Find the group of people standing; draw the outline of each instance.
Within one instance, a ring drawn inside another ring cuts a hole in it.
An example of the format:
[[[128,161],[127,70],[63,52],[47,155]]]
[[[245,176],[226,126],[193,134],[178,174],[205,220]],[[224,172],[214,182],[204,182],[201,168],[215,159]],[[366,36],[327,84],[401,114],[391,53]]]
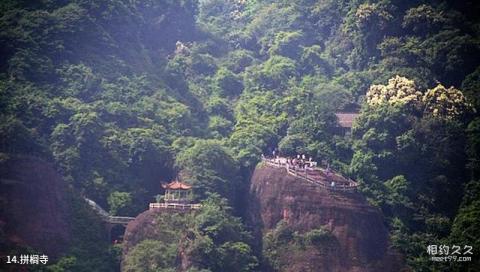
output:
[[[313,158],[311,157],[309,157],[308,161],[305,154],[302,155],[297,155],[296,157],[290,158],[287,157],[286,160],[287,160],[287,164],[291,166],[292,167],[299,167],[297,168],[303,169],[312,168],[317,166],[317,163],[311,159]]]
[[[316,179],[320,182],[326,184],[330,187],[334,188],[340,185],[344,187],[353,187],[357,185],[354,181],[352,185],[352,183],[348,180],[344,178],[344,180],[338,178],[335,173],[331,168],[329,163],[325,162],[326,167],[321,169],[317,168],[317,162],[312,160],[314,159],[310,156],[307,161],[307,156],[304,154],[300,155],[300,153],[293,157],[281,157],[277,149],[274,149],[271,154],[273,155],[272,159],[268,159],[276,165],[280,166],[284,166],[288,169],[296,170],[295,171],[296,174],[298,169],[300,174],[304,173],[305,177]],[[261,158],[266,159],[263,153]]]
[[[287,157],[283,158],[278,155],[278,151],[276,149],[272,151],[273,159],[279,163],[286,164],[288,168],[295,169],[303,169],[307,172],[307,169],[312,170],[317,166],[317,162],[312,160],[314,159],[310,156],[307,161],[307,157],[304,153],[303,155],[298,154],[294,157]],[[333,179],[333,173],[328,164],[324,172],[326,182],[330,184],[330,186],[335,187],[335,182]]]
[[[294,157],[290,157],[282,158],[286,164],[293,168],[302,169],[312,168],[317,166],[317,162],[312,160],[314,159],[310,156],[307,161],[307,157],[305,154],[299,155],[301,154],[298,154]],[[280,160],[280,157],[278,156],[278,152],[276,149],[272,151],[273,158],[276,160]]]

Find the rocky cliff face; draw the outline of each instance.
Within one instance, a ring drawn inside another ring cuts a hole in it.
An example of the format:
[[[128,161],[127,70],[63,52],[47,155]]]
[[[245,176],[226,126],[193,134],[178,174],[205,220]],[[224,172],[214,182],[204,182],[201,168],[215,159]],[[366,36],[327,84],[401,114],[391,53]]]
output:
[[[69,212],[66,198],[66,186],[51,164],[39,159],[27,157],[17,157],[6,161],[0,164],[0,198],[1,202],[0,215],[0,228],[2,236],[2,252],[7,248],[30,247],[43,254],[47,254],[52,259],[64,253],[68,247],[71,239],[71,231],[68,220]]]
[[[331,192],[289,175],[285,170],[260,165],[252,175],[250,192],[246,204],[247,223],[252,229],[258,249],[263,249],[263,257],[261,250],[258,251],[259,258],[264,260],[260,271],[318,272],[325,271],[339,272],[402,271],[404,266],[401,256],[389,248],[389,237],[380,211],[369,205],[360,193]],[[145,211],[128,224],[124,238],[122,270],[127,272],[130,262],[135,260],[139,249],[148,253],[149,259],[162,258],[151,248],[156,245],[154,240],[166,244],[176,241],[180,241],[176,250],[176,271],[186,271],[191,264],[189,253],[181,244],[188,224],[192,221],[191,213],[158,209]]]
[[[164,209],[156,209],[152,210],[147,210],[140,214],[132,221],[127,225],[124,236],[123,251],[123,256],[128,255],[132,248],[140,242],[144,240],[152,239],[153,240],[161,240],[164,238],[166,229],[162,228],[159,228],[159,226],[164,226],[165,222],[166,216],[170,216],[176,214],[182,215],[188,213],[187,211],[172,210]],[[184,229],[182,228],[170,231],[178,231],[179,233]]]
[[[69,263],[67,271],[118,271],[115,256],[111,253],[105,225],[81,197],[77,196],[74,190],[70,188],[56,171],[53,164],[39,158],[24,156],[16,156],[0,162],[0,257],[7,255],[16,256],[23,254],[44,254],[48,256],[48,265],[53,264],[64,256],[75,257],[74,263]],[[37,271],[38,267],[16,264],[7,266],[5,271]]]
[[[143,244],[149,241],[157,241],[166,244],[174,245],[177,257],[176,263],[177,271],[187,271],[191,264],[189,257],[181,243],[184,239],[185,231],[192,222],[194,211],[184,210],[162,209],[155,209],[153,210],[148,210],[138,215],[133,221],[129,222],[125,231],[124,238],[121,267],[121,271],[129,271],[132,263],[138,263],[135,251],[139,247],[141,248]],[[146,254],[150,256],[145,267],[156,267],[158,263],[163,263],[157,255],[168,255],[164,252],[154,252],[155,248],[150,248]]]
[[[389,237],[380,212],[369,205],[360,193],[334,192],[328,191],[310,183],[287,174],[286,170],[259,165],[253,174],[248,204],[249,221],[259,242],[267,234],[273,231],[281,221],[294,233],[298,236],[311,230],[320,228],[330,233],[332,240],[323,248],[311,246],[305,246],[300,250],[275,251],[280,264],[277,268],[268,267],[263,270],[298,271],[389,271],[402,271],[403,265],[400,256],[389,248]]]

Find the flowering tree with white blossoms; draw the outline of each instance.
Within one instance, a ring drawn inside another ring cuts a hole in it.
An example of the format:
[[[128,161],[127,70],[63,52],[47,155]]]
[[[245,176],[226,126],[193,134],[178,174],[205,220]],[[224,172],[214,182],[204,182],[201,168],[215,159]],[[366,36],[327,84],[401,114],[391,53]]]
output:
[[[389,80],[387,85],[372,85],[369,89],[366,95],[366,100],[369,106],[378,106],[387,103],[391,105],[412,105],[418,109],[424,109],[424,114],[430,114],[435,117],[447,118],[448,119],[460,116],[464,113],[469,111],[473,108],[468,102],[466,98],[461,91],[453,87],[447,88],[440,84],[432,89],[428,89],[423,95],[417,88],[414,81],[397,75]]]
[[[397,104],[410,104],[419,105],[422,101],[422,94],[417,88],[414,81],[397,75],[389,80],[387,85],[372,85],[369,89],[366,95],[367,103],[372,106],[387,103],[394,105]]]
[[[423,102],[425,105],[425,112],[431,113],[432,115],[437,117],[452,118],[462,115],[465,112],[471,110],[471,105],[467,101],[465,97],[461,91],[453,87],[447,88],[440,84],[439,84],[434,88],[428,90],[425,94],[423,98]]]

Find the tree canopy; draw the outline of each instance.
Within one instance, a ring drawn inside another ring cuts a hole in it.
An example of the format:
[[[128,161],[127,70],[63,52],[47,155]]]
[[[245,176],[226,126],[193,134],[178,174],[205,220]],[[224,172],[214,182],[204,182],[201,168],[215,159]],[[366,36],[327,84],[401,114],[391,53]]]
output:
[[[115,213],[134,216],[144,210],[155,195],[163,193],[159,183],[178,178],[193,185],[195,200],[202,201],[214,195],[223,197],[232,209],[209,208],[205,212],[214,218],[214,210],[230,220],[231,214],[241,215],[250,176],[261,157],[278,147],[282,154],[304,153],[319,161],[326,160],[337,170],[360,181],[362,193],[385,213],[395,246],[407,254],[407,260],[413,270],[434,271],[418,260],[420,245],[432,237],[440,241],[449,238],[460,239],[461,228],[472,229],[478,222],[467,217],[478,213],[478,203],[469,200],[469,190],[479,178],[480,122],[478,117],[480,77],[479,4],[474,1],[401,1],[393,0],[371,1],[317,1],[303,0],[281,1],[236,0],[126,1],[122,0],[26,1],[4,0],[0,5],[0,158],[18,155],[40,156],[52,161],[72,188]],[[210,228],[219,229],[223,226],[204,227],[196,252],[203,258],[215,251],[208,263],[191,269],[250,271],[262,258],[255,259],[243,234],[243,222],[234,220],[235,227],[224,227],[235,239],[216,239]],[[138,269],[155,270],[158,262],[167,270],[176,247],[146,240],[132,255],[131,262],[140,263],[151,248],[170,252],[164,256],[153,254],[156,263]],[[337,112],[360,112],[349,137],[339,133]],[[471,267],[466,263],[452,267],[459,270]],[[466,241],[476,241],[478,234],[471,234]],[[73,259],[66,258],[62,265],[67,266]]]

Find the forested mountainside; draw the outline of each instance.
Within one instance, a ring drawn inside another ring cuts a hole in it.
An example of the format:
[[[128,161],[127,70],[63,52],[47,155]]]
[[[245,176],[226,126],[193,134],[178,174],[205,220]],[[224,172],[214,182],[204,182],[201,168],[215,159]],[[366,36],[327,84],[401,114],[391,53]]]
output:
[[[191,185],[196,201],[206,201],[207,209],[193,228],[198,232],[196,270],[223,271],[227,268],[255,272],[267,261],[253,246],[244,218],[250,177],[262,154],[270,154],[276,146],[283,155],[307,154],[318,161],[327,160],[332,167],[359,182],[359,191],[382,212],[394,247],[403,253],[410,268],[415,271],[463,270],[479,268],[480,229],[480,117],[480,39],[480,5],[474,1],[435,0],[415,1],[317,0],[264,1],[250,0],[117,0],[61,0],[19,1],[3,0],[0,5],[0,157],[3,162],[24,154],[52,161],[72,190],[94,200],[113,214],[136,216],[162,191],[160,183],[178,177]],[[427,245],[472,245],[475,251],[471,262],[432,262],[427,253]],[[86,271],[99,261],[80,250],[71,250],[50,269]],[[175,251],[151,263],[142,262],[148,255],[147,247],[137,249],[138,262],[132,264],[131,271],[171,271],[175,266]],[[361,113],[355,122],[350,136],[339,135],[336,112],[357,112]],[[177,248],[174,240],[154,242],[158,250]],[[0,243],[2,248],[11,241],[1,230]],[[8,180],[1,176],[1,187],[7,186]]]

